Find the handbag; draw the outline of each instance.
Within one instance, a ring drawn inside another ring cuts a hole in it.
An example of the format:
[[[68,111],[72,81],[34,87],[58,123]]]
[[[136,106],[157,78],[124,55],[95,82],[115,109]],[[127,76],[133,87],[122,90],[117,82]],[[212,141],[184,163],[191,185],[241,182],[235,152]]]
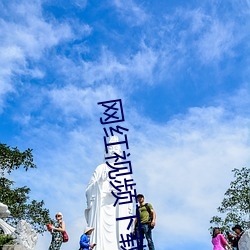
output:
[[[69,237],[66,231],[65,231],[61,234],[63,234],[63,242],[68,242],[69,238]]]
[[[47,230],[50,232],[52,232],[52,224],[47,224],[46,227],[47,225]]]

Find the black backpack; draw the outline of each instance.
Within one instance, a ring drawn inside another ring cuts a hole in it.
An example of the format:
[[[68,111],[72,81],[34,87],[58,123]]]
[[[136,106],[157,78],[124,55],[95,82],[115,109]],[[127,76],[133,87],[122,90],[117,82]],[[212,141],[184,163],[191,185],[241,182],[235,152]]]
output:
[[[148,203],[145,203],[145,206],[149,214],[149,218],[148,223],[150,228],[153,229],[154,227],[155,226],[151,226],[151,222],[153,221],[153,215],[149,206],[148,207]]]

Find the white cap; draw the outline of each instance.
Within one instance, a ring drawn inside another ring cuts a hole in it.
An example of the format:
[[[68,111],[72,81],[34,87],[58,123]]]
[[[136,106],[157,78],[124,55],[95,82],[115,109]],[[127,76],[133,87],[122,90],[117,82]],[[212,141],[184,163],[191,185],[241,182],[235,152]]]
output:
[[[55,216],[57,215],[61,215],[63,218],[63,214],[61,212],[57,212]]]

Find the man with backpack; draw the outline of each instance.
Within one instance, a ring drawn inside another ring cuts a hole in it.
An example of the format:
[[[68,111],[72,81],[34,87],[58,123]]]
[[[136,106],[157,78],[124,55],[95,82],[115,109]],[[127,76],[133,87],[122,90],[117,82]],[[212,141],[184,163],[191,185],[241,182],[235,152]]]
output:
[[[232,229],[236,234],[237,235],[231,234],[231,237],[232,235],[234,239],[233,243],[235,244],[235,249],[239,250],[239,248],[238,243],[240,239],[244,232],[240,225],[235,225]]]
[[[137,199],[140,205],[138,208],[139,212],[140,220],[141,227],[139,227],[139,224],[136,217],[135,222],[135,224],[134,235],[137,230],[137,236],[141,235],[143,239],[144,235],[145,236],[147,240],[149,250],[155,250],[154,245],[152,238],[152,229],[154,228],[156,221],[156,214],[151,204],[149,203],[145,203],[144,201],[144,197],[142,194],[138,194],[137,197]],[[139,241],[139,245],[142,246],[143,246],[143,240],[141,241]]]

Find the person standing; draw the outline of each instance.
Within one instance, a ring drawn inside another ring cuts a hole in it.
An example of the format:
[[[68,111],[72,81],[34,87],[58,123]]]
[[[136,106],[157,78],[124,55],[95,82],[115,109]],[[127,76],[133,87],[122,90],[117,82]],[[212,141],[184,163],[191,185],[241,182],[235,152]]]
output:
[[[62,234],[66,229],[65,222],[62,220],[63,216],[61,212],[57,212],[55,216],[56,220],[56,222],[54,226],[52,224],[50,231],[52,235],[52,240],[50,245],[49,250],[60,250],[61,244],[62,246],[63,238],[63,234]]]
[[[230,249],[232,250],[232,248],[228,242],[226,240],[223,235],[224,234],[221,234],[220,228],[216,227],[214,229],[213,227],[212,243],[214,247],[213,246],[213,250],[223,250],[227,249],[224,247],[226,246]]]
[[[144,198],[145,197],[141,194],[137,194],[137,199],[140,205],[139,208],[139,214],[140,218],[141,228],[139,228],[137,218],[135,220],[134,233],[134,235],[137,230],[137,234],[138,236],[140,235],[143,239],[145,235],[147,241],[149,250],[155,250],[153,241],[152,236],[152,230],[156,223],[156,214],[154,210],[152,205],[149,203],[145,203]],[[143,242],[141,242],[139,241],[140,246],[143,246]],[[149,221],[149,220],[151,216],[153,220]]]
[[[231,234],[231,235],[234,239],[234,243],[236,247],[237,250],[239,250],[239,248],[238,243],[240,239],[244,232],[241,226],[239,225],[235,225],[232,229],[236,234],[237,235]]]
[[[93,227],[86,227],[86,230],[85,228],[84,232],[80,238],[80,249],[78,250],[86,250],[93,249],[95,247],[96,243],[92,244],[90,244],[90,236],[94,229]]]

